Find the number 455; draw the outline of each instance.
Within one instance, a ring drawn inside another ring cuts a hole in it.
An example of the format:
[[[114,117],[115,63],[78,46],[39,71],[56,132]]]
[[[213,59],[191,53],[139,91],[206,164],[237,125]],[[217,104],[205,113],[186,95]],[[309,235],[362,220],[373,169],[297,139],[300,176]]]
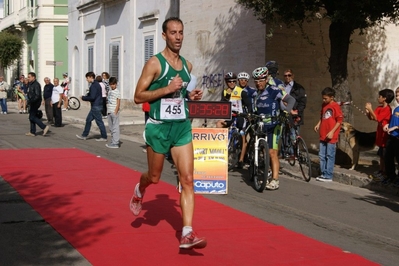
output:
[[[176,105],[172,106],[169,105],[166,109],[165,112],[169,113],[170,114],[181,114],[181,107],[180,105]]]

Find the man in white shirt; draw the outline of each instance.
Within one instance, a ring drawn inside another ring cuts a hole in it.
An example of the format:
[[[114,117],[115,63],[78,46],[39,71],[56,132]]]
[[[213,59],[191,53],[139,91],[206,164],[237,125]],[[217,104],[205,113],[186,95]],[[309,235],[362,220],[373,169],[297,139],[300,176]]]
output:
[[[4,81],[4,77],[2,76],[0,76],[0,100],[1,110],[1,114],[7,114],[8,110],[7,109],[7,96],[8,84]]]
[[[62,125],[62,115],[61,106],[64,93],[64,89],[59,85],[59,80],[58,78],[54,78],[53,82],[54,82],[53,92],[52,93],[51,102],[53,110],[53,114],[55,123],[54,124],[55,127],[61,127]]]

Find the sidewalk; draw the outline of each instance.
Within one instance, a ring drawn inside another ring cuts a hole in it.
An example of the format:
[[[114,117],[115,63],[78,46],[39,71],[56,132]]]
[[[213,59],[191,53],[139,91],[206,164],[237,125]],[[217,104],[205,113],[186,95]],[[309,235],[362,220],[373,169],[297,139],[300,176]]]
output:
[[[387,185],[383,186],[380,182],[376,182],[371,179],[370,176],[374,171],[378,170],[378,164],[374,163],[379,161],[376,150],[368,152],[364,152],[360,154],[359,166],[357,170],[351,170],[337,166],[334,169],[334,174],[333,181],[352,186],[364,188],[374,191],[377,193],[386,193],[392,195],[399,195],[399,188],[396,188],[391,185]],[[124,107],[120,113],[121,139],[132,141],[144,144],[144,141],[142,137],[144,126],[144,114],[140,108]],[[90,109],[90,103],[81,101],[81,106],[79,110],[70,110],[62,112],[63,117],[63,121],[79,125],[83,128],[86,117]],[[302,178],[298,165],[291,166],[284,160],[280,160],[282,171],[287,174],[300,179]],[[318,182],[314,179],[318,174],[318,164],[314,163],[312,170],[312,180],[309,182]],[[17,112],[17,107],[16,102],[8,102],[8,108],[10,113]],[[108,123],[107,119],[103,119],[105,126],[108,127]],[[312,160],[317,161],[317,155],[312,155]],[[97,128],[92,126],[92,131],[96,132]],[[128,131],[132,133],[128,135],[122,133]],[[41,108],[45,116],[44,106],[42,106]],[[123,130],[124,128],[128,128],[128,130]]]
[[[135,108],[129,107],[124,107],[121,111],[119,116],[120,120],[120,126],[129,125],[144,125],[145,121],[144,120],[144,113],[139,107]],[[73,123],[80,123],[85,124],[86,117],[90,109],[90,103],[81,101],[81,107],[77,110],[62,111],[63,121],[67,121]],[[104,123],[107,128],[108,125],[108,119],[103,119]],[[40,109],[44,109],[44,107]]]

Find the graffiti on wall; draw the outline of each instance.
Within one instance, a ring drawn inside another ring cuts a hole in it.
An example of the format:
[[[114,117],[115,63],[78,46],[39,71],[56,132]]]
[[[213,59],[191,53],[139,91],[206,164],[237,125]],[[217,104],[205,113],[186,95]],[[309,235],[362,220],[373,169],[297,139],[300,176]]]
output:
[[[209,93],[213,93],[219,89],[222,89],[224,85],[224,72],[220,73],[204,74],[202,77],[202,88],[206,88],[207,89]]]

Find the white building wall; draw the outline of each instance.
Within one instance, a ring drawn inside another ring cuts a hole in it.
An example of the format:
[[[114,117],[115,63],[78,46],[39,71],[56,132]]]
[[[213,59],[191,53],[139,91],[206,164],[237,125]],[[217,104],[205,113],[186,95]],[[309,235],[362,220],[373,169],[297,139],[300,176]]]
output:
[[[44,84],[44,78],[49,77],[53,83],[53,81],[55,70],[54,71],[55,66],[46,64],[46,61],[54,61],[54,29],[53,24],[41,24],[37,31],[38,41],[38,45],[37,58],[34,59],[38,61],[37,68],[39,68],[34,70],[37,76],[37,80],[42,84]]]
[[[70,58],[71,76],[76,76],[73,69],[81,69],[81,78],[86,73],[87,65],[87,50],[88,44],[93,45],[95,53],[94,64],[94,73],[108,72],[109,62],[109,43],[118,39],[121,43],[120,87],[123,100],[132,103],[136,84],[144,65],[144,38],[148,35],[154,35],[154,54],[162,51],[165,47],[165,43],[162,37],[162,23],[166,18],[178,14],[173,14],[174,7],[170,5],[177,1],[163,0],[149,1],[145,0],[127,1],[112,1],[101,4],[88,5],[84,8],[76,9],[83,1],[71,0],[69,4],[69,46]],[[225,85],[223,77],[225,72],[230,71],[238,72],[245,71],[249,73],[257,67],[265,64],[265,27],[253,17],[251,12],[245,11],[232,0],[219,1],[213,0],[204,1],[180,0],[180,16],[185,26],[185,38],[181,54],[194,64],[193,72],[198,78],[198,86],[204,89],[204,99],[216,99]],[[72,82],[82,88],[87,86],[85,78]],[[81,65],[74,58],[79,56]]]
[[[214,0],[203,1],[181,0],[180,9],[180,16],[185,25],[185,39],[181,53],[193,64],[193,69],[192,73],[197,76],[198,86],[204,90],[204,99],[219,100],[222,89],[225,87],[224,80],[224,74],[231,71],[237,73],[244,71],[250,74],[257,67],[265,65],[265,26],[255,19],[251,12],[246,11],[233,0],[226,0],[222,1]]]
[[[150,35],[154,35],[154,54],[161,52],[165,47],[165,43],[162,37],[162,23],[166,18],[170,8],[170,1],[162,0],[153,1],[137,0],[134,5],[131,6],[132,14],[130,23],[131,27],[130,38],[132,52],[129,57],[130,57],[132,75],[131,76],[131,86],[130,99],[133,100],[135,87],[140,76],[144,65],[144,37]],[[143,18],[148,17],[148,20]]]

